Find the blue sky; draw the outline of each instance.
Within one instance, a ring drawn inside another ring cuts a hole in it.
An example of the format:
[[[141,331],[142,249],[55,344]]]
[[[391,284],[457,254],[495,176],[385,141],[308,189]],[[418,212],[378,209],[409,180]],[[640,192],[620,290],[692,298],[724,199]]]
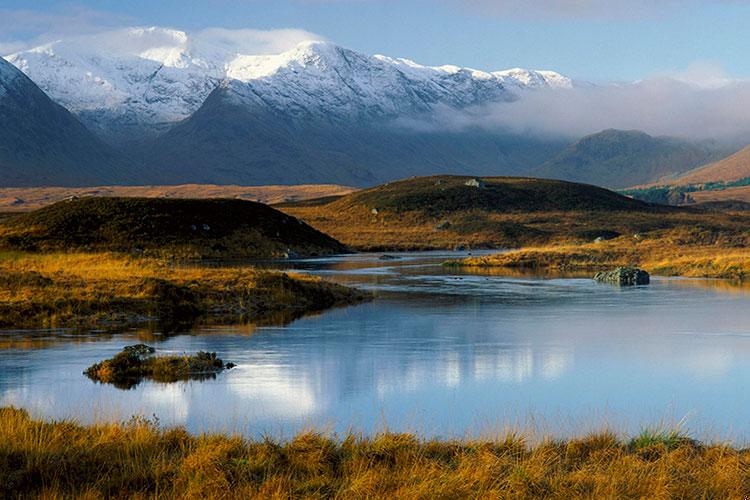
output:
[[[684,71],[693,63],[739,78],[750,78],[750,58],[745,54],[750,41],[747,28],[750,23],[750,0],[324,0],[160,0],[115,0],[66,2],[38,0],[30,7],[28,0],[1,0],[0,5],[0,46],[9,47],[43,37],[124,25],[164,25],[191,31],[209,27],[268,29],[295,28],[310,31],[345,46],[371,54],[377,53],[410,58],[424,64],[454,64],[490,70],[519,66],[540,69],[552,69],[573,77],[597,81],[630,80]]]

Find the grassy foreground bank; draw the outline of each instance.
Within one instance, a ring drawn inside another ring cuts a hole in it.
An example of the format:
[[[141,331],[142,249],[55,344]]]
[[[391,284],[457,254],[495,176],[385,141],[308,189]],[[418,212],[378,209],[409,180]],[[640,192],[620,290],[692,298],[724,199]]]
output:
[[[25,411],[4,407],[0,411],[0,497],[87,498],[116,497],[161,498],[359,498],[368,497],[391,498],[606,498],[617,497],[650,498],[741,498],[750,495],[750,451],[723,445],[703,445],[676,433],[645,432],[627,441],[606,432],[568,440],[547,440],[531,447],[519,434],[492,441],[424,440],[409,434],[381,434],[370,438],[357,436],[334,439],[306,432],[283,444],[269,439],[250,441],[235,436],[215,435],[192,436],[181,428],[161,429],[148,421],[136,418],[127,423],[81,426],[69,421],[47,422],[31,419]]]
[[[166,330],[203,318],[237,321],[260,321],[273,317],[280,320],[293,319],[305,313],[365,300],[368,296],[362,292],[307,276],[268,271],[245,266],[208,267],[199,263],[176,265],[167,260],[110,253],[42,253],[0,252],[0,327],[118,326],[157,320]]]
[[[585,271],[590,273],[622,266],[638,266],[655,275],[713,278],[744,280],[750,278],[750,249],[743,247],[712,245],[684,245],[668,238],[639,241],[626,241],[620,238],[616,240],[580,245],[556,245],[524,248],[510,252],[447,262],[446,265],[472,267],[496,267],[500,268],[568,272]]]

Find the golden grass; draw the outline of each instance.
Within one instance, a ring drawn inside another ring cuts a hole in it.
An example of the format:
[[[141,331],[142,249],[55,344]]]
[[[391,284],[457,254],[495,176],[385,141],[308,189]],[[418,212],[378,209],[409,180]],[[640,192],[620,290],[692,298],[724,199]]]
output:
[[[592,242],[598,235],[611,234],[630,238],[637,234],[649,239],[663,239],[680,240],[682,245],[718,244],[724,246],[750,245],[750,215],[737,213],[682,211],[663,213],[612,211],[497,212],[476,210],[462,211],[439,217],[428,216],[421,212],[393,213],[383,209],[376,215],[361,207],[334,211],[328,205],[283,205],[276,207],[352,248],[365,251],[394,250],[449,249],[459,246],[470,248],[513,248],[548,245],[581,244]],[[441,228],[446,221],[447,227]]]
[[[312,432],[299,434],[290,441],[250,440],[225,435],[191,435],[181,428],[162,429],[146,419],[133,419],[127,423],[81,426],[71,421],[45,422],[32,419],[23,410],[0,408],[0,497],[71,498],[131,497],[142,498],[556,498],[742,498],[750,495],[750,451],[721,444],[703,445],[677,432],[647,430],[628,441],[607,431],[567,440],[546,439],[533,446],[520,433],[491,440],[423,440],[413,435],[385,433],[369,437],[349,435],[339,440]]]
[[[750,249],[727,247],[716,245],[682,245],[668,239],[633,241],[619,238],[611,241],[581,245],[560,245],[524,248],[510,252],[449,262],[449,265],[476,267],[499,267],[515,269],[529,269],[550,270],[564,272],[587,271],[592,272],[622,266],[637,266],[655,275],[734,279],[741,280],[750,278]]]
[[[193,264],[177,265],[166,260],[136,257],[110,253],[39,254],[8,252],[0,254],[0,325],[7,327],[26,327],[33,326],[52,327],[70,325],[125,324],[153,319],[171,321],[206,316],[247,320],[255,320],[271,314],[288,314],[290,319],[303,313],[363,300],[365,295],[355,290],[307,276],[268,271],[240,265],[215,267]]]

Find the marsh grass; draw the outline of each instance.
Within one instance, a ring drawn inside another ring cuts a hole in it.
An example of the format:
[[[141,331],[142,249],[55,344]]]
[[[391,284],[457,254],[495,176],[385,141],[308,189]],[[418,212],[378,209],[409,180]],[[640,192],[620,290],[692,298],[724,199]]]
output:
[[[191,324],[199,318],[239,321],[259,321],[269,316],[285,314],[292,318],[305,313],[364,300],[367,294],[308,276],[268,271],[242,265],[211,267],[196,263],[178,265],[169,260],[110,253],[60,253],[44,254],[17,252],[0,252],[0,327],[117,326],[159,320],[161,329],[169,331]]]
[[[593,272],[623,266],[638,266],[652,274],[664,276],[679,276],[744,280],[750,277],[750,249],[743,247],[712,245],[685,245],[678,239],[668,238],[635,240],[631,238],[618,238],[614,240],[594,244],[574,245],[555,245],[525,248],[504,253],[447,262],[448,266],[456,266],[556,271],[563,272]]]
[[[0,408],[0,496],[60,498],[74,497],[255,498],[496,498],[741,498],[750,494],[750,451],[721,444],[702,444],[678,434],[645,432],[629,441],[607,431],[564,440],[546,439],[533,444],[518,432],[491,439],[424,440],[413,434],[382,433],[371,436],[352,434],[337,437],[306,431],[287,441],[267,439],[249,440],[229,435],[191,435],[181,428],[161,428],[156,421],[138,418],[126,422],[82,426],[70,420],[47,422],[33,419],[23,410]]]

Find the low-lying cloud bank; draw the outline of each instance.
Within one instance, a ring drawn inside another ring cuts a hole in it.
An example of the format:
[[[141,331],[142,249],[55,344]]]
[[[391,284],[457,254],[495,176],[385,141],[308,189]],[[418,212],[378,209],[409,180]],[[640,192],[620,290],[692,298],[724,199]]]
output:
[[[524,92],[514,102],[500,103],[458,111],[442,107],[427,119],[401,122],[402,126],[423,130],[429,129],[458,130],[476,128],[562,137],[578,137],[610,128],[642,130],[652,135],[666,135],[700,140],[704,139],[737,142],[750,142],[750,81],[723,82],[719,85],[703,86],[665,77],[627,84],[589,85],[578,86],[571,89],[541,90]]]

